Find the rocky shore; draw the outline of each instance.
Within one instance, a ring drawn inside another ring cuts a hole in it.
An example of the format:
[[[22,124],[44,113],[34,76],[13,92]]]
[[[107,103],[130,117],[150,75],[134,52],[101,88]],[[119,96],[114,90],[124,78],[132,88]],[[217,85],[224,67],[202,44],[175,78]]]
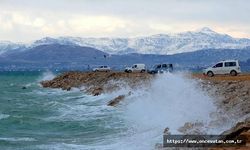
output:
[[[103,93],[107,93],[115,91],[121,89],[125,87],[129,87],[133,89],[138,87],[141,86],[145,86],[149,85],[151,80],[153,77],[153,75],[146,73],[135,73],[113,72],[66,72],[68,73],[64,73],[49,81],[42,81],[41,84],[44,88],[60,88],[60,89],[69,91],[73,88],[81,88],[84,92],[92,95],[97,96]],[[126,95],[130,95],[130,92],[125,95],[117,95],[117,97],[109,102],[108,105],[113,106],[117,104],[122,100],[124,99]]]
[[[230,117],[234,118],[236,117],[238,118],[250,114],[250,75],[248,74],[244,74],[239,76],[234,77],[230,76],[220,76],[212,77],[212,78],[201,75],[193,75],[193,77],[199,79],[201,82],[201,87],[206,91],[207,91],[209,95],[216,98],[216,102],[219,107],[223,109],[225,113],[233,115]]]
[[[247,142],[243,148],[250,149],[250,121],[249,117],[250,111],[250,75],[246,74],[234,77],[230,76],[226,76],[206,77],[200,74],[194,74],[189,77],[199,81],[200,87],[207,92],[209,96],[216,97],[216,105],[222,109],[224,113],[229,114],[229,117],[236,118],[245,118],[240,123],[236,124],[234,128],[224,132],[231,138],[236,138],[240,135],[246,136]],[[107,93],[115,91],[121,89],[125,86],[131,87],[131,89],[140,87],[141,86],[150,86],[150,81],[154,79],[154,75],[149,74],[145,73],[130,73],[116,72],[100,73],[102,72],[95,73],[91,72],[87,73],[79,72],[68,72],[58,76],[52,80],[48,81],[42,81],[41,85],[46,88],[60,88],[64,90],[70,90],[75,87],[80,88],[85,92],[97,96],[103,93]],[[194,124],[192,123],[186,123],[180,130],[181,132],[186,133],[190,133],[199,132],[195,127],[203,125],[199,123]],[[115,106],[127,96],[131,94],[130,92],[124,95],[117,95],[117,97],[110,101],[107,105],[111,106]]]
[[[41,85],[46,88],[60,88],[64,90],[70,90],[75,87],[78,88],[84,87],[84,92],[95,95],[98,95],[102,93],[106,93],[109,92],[122,88],[122,85],[126,84],[126,85],[131,87],[135,87],[142,84],[149,84],[150,79],[154,76],[147,73],[135,73],[113,72],[68,72],[62,74],[58,76],[52,80],[48,81],[43,81],[42,80]]]
[[[230,129],[222,133],[222,135],[227,135],[223,140],[231,139],[235,140],[240,137],[245,139],[245,143],[239,147],[229,147],[211,148],[211,150],[232,150],[241,149],[245,150],[250,149],[250,74],[242,74],[236,77],[228,76],[216,76],[211,78],[201,75],[193,75],[194,78],[201,80],[201,87],[209,93],[212,97],[216,97],[216,102],[218,106],[223,110],[223,113],[227,114],[231,119],[237,118],[241,118],[243,119]]]

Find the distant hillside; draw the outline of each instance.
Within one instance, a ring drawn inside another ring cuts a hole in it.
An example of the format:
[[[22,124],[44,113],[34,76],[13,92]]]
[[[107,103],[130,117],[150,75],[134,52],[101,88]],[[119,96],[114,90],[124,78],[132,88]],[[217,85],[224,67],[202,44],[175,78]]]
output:
[[[15,53],[10,53],[5,55],[5,59],[9,60],[10,61],[18,61],[37,62],[41,62],[39,63],[48,62],[67,62],[87,60],[94,59],[101,57],[103,58],[103,57],[108,54],[96,49],[88,47],[82,47],[74,45],[67,45],[53,44],[51,45],[42,45],[35,47],[29,49],[24,51],[20,51]]]
[[[250,67],[250,58],[245,61],[241,62],[241,65],[248,66]]]
[[[27,50],[14,53],[10,53],[1,58],[0,59],[0,70],[26,70],[33,69],[31,70],[44,69],[73,70],[82,70],[98,65],[109,65],[115,69],[123,69],[124,66],[131,65],[135,63],[145,63],[149,67],[157,63],[173,63],[176,68],[184,69],[191,68],[202,67],[210,65],[218,61],[228,59],[237,59],[243,62],[250,58],[250,48],[246,49],[218,49],[220,50],[214,49],[202,50],[198,51],[178,54],[170,55],[141,54],[133,53],[134,54],[114,55],[110,55],[99,50],[87,47],[83,47],[72,45],[67,45],[54,44],[50,45],[41,45]]]

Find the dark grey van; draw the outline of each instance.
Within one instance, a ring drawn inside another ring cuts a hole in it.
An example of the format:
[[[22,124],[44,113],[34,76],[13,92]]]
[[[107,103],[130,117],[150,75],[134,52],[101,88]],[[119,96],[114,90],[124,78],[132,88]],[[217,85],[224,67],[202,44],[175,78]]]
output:
[[[153,74],[167,72],[172,72],[173,70],[173,64],[158,64],[154,65],[150,70],[149,68],[148,73]]]

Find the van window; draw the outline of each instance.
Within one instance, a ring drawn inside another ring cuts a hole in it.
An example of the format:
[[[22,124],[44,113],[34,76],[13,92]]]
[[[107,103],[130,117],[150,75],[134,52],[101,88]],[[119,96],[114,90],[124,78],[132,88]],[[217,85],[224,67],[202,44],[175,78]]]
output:
[[[223,65],[223,63],[219,63],[214,66],[213,67],[213,68],[222,67]]]
[[[135,65],[131,68],[137,68],[137,65]]]
[[[157,69],[161,68],[161,65],[157,65],[156,69],[157,67]]]
[[[167,64],[163,64],[162,66],[163,68],[167,68]]]
[[[225,62],[225,67],[229,67],[236,66],[236,62]]]

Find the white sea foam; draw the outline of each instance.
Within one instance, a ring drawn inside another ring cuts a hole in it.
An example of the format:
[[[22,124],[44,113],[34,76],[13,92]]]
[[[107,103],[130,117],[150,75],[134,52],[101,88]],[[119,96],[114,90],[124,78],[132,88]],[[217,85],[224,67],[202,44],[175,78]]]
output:
[[[162,138],[163,132],[166,127],[170,128],[170,132],[173,134],[177,134],[180,132],[177,130],[187,122],[202,122],[207,133],[212,133],[216,132],[212,129],[209,129],[209,122],[212,120],[209,115],[217,110],[213,103],[213,99],[200,89],[196,80],[189,79],[182,74],[174,74],[168,73],[166,74],[158,75],[156,79],[152,83],[150,87],[138,90],[133,92],[134,94],[130,96],[125,99],[125,104],[121,107],[125,107],[123,116],[127,123],[127,125],[130,129],[128,132],[126,137],[119,139],[116,144],[112,145],[116,147],[111,149],[115,149],[119,147],[122,149],[152,149],[157,142],[162,142]]]
[[[46,89],[36,89],[34,90],[29,94],[33,95],[35,92],[35,94],[43,96],[46,95],[62,96],[64,95],[67,96],[67,94],[78,93],[80,92],[80,89],[76,88],[72,88],[72,90],[68,91],[67,91],[60,89],[56,89],[46,88],[48,89],[44,88]]]
[[[38,81],[42,81],[51,80],[55,78],[55,73],[54,75],[51,71],[47,71],[43,73],[41,77],[40,77]]]
[[[0,112],[0,120],[3,119],[7,118],[11,115],[4,114],[1,114]]]
[[[90,146],[80,145],[75,144],[59,143],[52,143],[54,144],[50,144],[44,145],[46,144],[40,145],[39,146],[38,144],[37,149],[48,149],[59,150],[63,150],[61,149],[66,150],[68,149],[73,150],[84,150],[97,149],[97,148],[95,145],[94,148]],[[102,148],[101,148],[101,149],[105,150]]]
[[[0,137],[0,141],[4,141],[15,142],[20,142],[25,141],[29,142],[36,141],[36,139],[27,137],[23,137],[11,138],[4,138]]]
[[[64,98],[63,102],[57,101],[52,101],[47,104],[47,107],[51,107],[54,111],[56,111],[58,115],[49,117],[44,120],[50,121],[52,120],[65,121],[78,121],[83,120],[96,119],[99,117],[104,115],[108,115],[108,113],[113,113],[113,108],[107,106],[105,100],[104,101],[105,95],[100,96],[96,97],[97,96],[84,95],[86,96],[77,96],[71,97],[73,96],[68,96]],[[70,102],[68,103],[65,102]]]
[[[186,122],[191,122],[200,121],[204,123],[209,122],[209,114],[215,111],[215,107],[211,98],[204,92],[200,89],[197,84],[194,80],[188,79],[182,74],[167,74],[163,75],[159,75],[155,81],[153,81],[152,86],[148,89],[144,89],[145,93],[142,95],[137,96],[136,94],[128,99],[130,102],[127,107],[127,111],[125,112],[127,119],[132,121],[133,123],[143,127],[158,127],[160,126],[165,127],[169,127],[172,132],[177,133],[177,129]]]
[[[35,94],[39,96],[50,95],[56,95],[57,96],[61,95],[65,95],[65,91],[64,91],[60,89],[47,89],[39,90],[41,89],[37,89],[33,90],[30,94],[32,94],[30,95]]]

